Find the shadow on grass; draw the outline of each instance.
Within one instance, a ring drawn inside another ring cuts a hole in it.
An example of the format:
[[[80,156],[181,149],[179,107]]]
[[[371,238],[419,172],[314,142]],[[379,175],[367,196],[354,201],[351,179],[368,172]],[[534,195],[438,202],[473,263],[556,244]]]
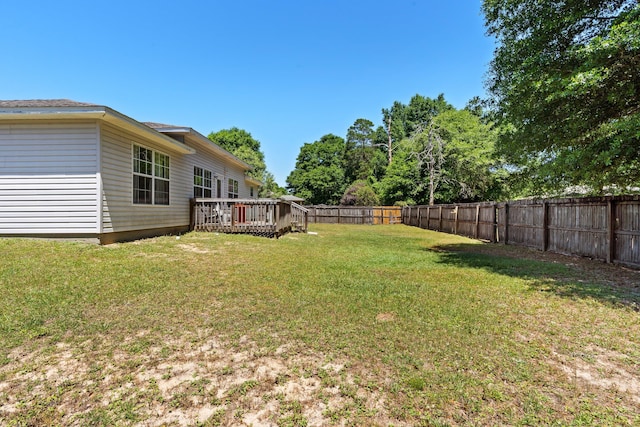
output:
[[[627,306],[640,312],[640,272],[613,265],[606,264],[596,261],[536,251],[520,247],[490,244],[451,244],[424,248],[427,251],[440,253],[438,262],[451,265],[481,269],[494,273],[527,280],[531,289],[544,292],[551,292],[561,297],[574,298],[592,298],[616,306]]]

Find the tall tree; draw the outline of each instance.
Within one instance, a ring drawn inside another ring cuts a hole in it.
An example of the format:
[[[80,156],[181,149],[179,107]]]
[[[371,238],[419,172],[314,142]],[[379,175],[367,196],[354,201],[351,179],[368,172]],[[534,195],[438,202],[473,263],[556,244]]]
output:
[[[497,136],[491,125],[483,123],[482,118],[478,116],[469,110],[450,110],[436,116],[433,120],[434,127],[438,130],[437,134],[444,142],[443,154],[444,158],[442,182],[437,197],[440,202],[459,202],[485,200],[498,200],[502,198],[502,181],[506,175],[500,159],[495,152],[495,143]]]
[[[319,141],[312,143],[305,143],[301,148],[296,163],[295,168],[287,178],[288,189],[294,194],[305,199],[309,204],[338,204],[345,189],[344,171],[342,161],[345,148],[345,142],[343,138],[329,134],[321,137]]]
[[[435,99],[416,94],[411,99],[408,105],[403,104],[396,100],[390,109],[382,109],[383,122],[388,134],[388,141],[381,144],[387,150],[389,162],[391,164],[393,152],[401,141],[414,135],[418,129],[422,129],[430,123],[431,118],[442,112],[454,109],[445,99],[442,93]]]
[[[382,111],[384,125],[387,133],[387,141],[379,143],[387,150],[389,164],[392,163],[393,155],[397,145],[407,136],[406,121],[406,114],[407,106],[396,100],[390,109],[383,108]]]
[[[410,99],[407,111],[407,137],[416,133],[420,129],[426,128],[431,121],[432,118],[444,112],[453,110],[455,108],[445,100],[444,94],[439,94],[437,98],[434,99],[417,94]]]
[[[420,168],[417,167],[417,157],[411,153],[415,152],[409,141],[405,141],[398,145],[395,156],[395,160],[388,166],[385,176],[377,183],[374,186],[383,204],[390,205],[401,203],[410,205],[418,203],[423,203],[425,199],[425,190],[423,185],[424,179],[420,172]]]
[[[587,185],[597,194],[613,188],[621,189],[640,183],[640,44],[640,6],[637,0],[540,1],[536,0],[484,0],[483,7],[488,33],[496,37],[498,44],[491,66],[488,84],[495,101],[494,107],[502,130],[499,142],[500,151],[513,163],[529,169],[528,174],[540,176],[542,182],[552,186]]]
[[[387,174],[377,186],[384,202],[389,203],[404,201],[411,203],[428,204],[498,199],[502,197],[502,183],[505,174],[500,162],[495,155],[495,145],[496,133],[489,124],[482,123],[481,119],[468,110],[447,110],[433,117],[424,127],[418,127],[413,134],[399,145],[397,159],[387,170]]]
[[[367,180],[376,181],[383,176],[386,168],[386,160],[383,152],[377,144],[381,137],[380,130],[373,130],[374,123],[367,119],[360,118],[355,121],[353,125],[348,128],[345,145],[344,160],[345,180],[349,184],[359,180]]]
[[[349,183],[353,182],[357,180],[365,179],[373,172],[369,166],[370,160],[372,156],[372,144],[374,132],[373,127],[373,122],[367,119],[360,118],[356,120],[352,126],[348,128],[345,144],[344,160],[345,178]]]
[[[415,148],[414,154],[417,159],[417,168],[421,171],[425,170],[428,190],[428,201],[429,205],[434,205],[435,199],[435,193],[443,178],[443,168],[445,161],[445,146],[444,141],[440,134],[441,130],[435,125],[432,119],[423,130],[422,126],[416,130],[411,138]]]

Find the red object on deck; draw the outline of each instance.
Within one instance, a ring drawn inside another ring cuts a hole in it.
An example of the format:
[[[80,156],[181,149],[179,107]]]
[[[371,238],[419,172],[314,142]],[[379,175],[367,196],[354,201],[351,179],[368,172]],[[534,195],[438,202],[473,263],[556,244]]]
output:
[[[237,204],[235,205],[236,213],[236,219],[237,223],[245,223],[246,221],[246,205],[242,204]]]

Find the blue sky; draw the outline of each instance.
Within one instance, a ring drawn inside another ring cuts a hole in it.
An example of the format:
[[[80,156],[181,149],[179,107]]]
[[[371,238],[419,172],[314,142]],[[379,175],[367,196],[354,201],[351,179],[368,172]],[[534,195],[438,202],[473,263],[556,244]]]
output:
[[[462,108],[472,96],[485,96],[484,81],[495,43],[485,35],[479,0],[320,0],[136,1],[6,1],[2,7],[0,99],[38,99],[65,98],[108,106],[137,120],[189,126],[204,134],[236,126],[246,130],[261,142],[268,168],[282,186],[293,167],[301,146],[329,133],[345,137],[348,127],[359,117],[381,124],[381,108],[389,108],[396,99],[406,104],[415,93],[435,98],[440,93],[457,108]]]

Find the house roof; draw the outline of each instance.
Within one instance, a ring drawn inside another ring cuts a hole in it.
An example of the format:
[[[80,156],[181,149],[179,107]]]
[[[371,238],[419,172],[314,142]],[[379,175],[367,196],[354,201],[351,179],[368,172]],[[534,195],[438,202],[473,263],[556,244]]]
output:
[[[102,120],[125,129],[137,135],[151,139],[165,149],[184,154],[194,154],[195,150],[121,113],[108,107],[100,105],[75,101],[66,99],[40,99],[38,100],[0,100],[0,120],[22,121],[35,120],[75,120],[79,119],[92,120]]]
[[[142,123],[152,128],[157,130],[160,129],[183,129],[187,127],[174,125],[154,122],[144,122]]]
[[[45,107],[70,107],[93,106],[97,106],[97,104],[79,102],[67,99],[37,99],[35,100],[0,100],[0,108],[22,108]]]
[[[136,134],[151,138],[165,148],[184,154],[195,154],[195,149],[171,137],[171,135],[182,135],[188,140],[196,141],[201,146],[208,150],[246,170],[252,170],[252,166],[241,160],[190,127],[165,124],[154,122],[139,122],[106,106],[65,99],[36,99],[32,100],[0,100],[0,120],[33,120],[66,119],[96,119],[110,122],[126,129]]]
[[[190,127],[152,122],[142,122],[147,126],[155,130],[164,134],[175,135],[181,135],[189,139],[197,141],[211,151],[227,160],[232,162],[246,170],[253,170],[252,166],[237,157],[231,153],[213,142],[206,137]],[[255,184],[260,185],[263,183],[255,179]]]

